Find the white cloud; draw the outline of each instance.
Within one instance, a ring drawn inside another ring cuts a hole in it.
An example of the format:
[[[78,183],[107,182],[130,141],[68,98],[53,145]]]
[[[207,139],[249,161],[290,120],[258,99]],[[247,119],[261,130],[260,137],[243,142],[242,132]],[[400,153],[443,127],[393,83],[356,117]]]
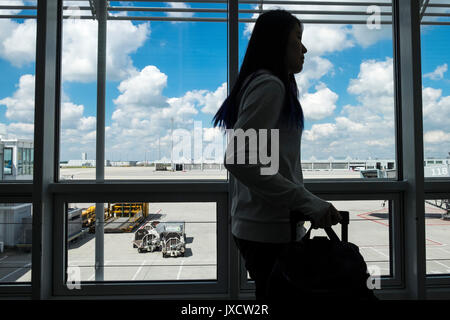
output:
[[[69,20],[64,21],[62,65],[62,76],[65,81],[71,81],[88,82],[96,80],[97,72],[97,22],[89,20]],[[115,80],[124,79],[132,73],[136,71],[132,61],[129,55],[142,46],[149,36],[150,32],[150,23],[145,23],[136,25],[129,21],[109,21],[107,31],[106,70],[108,80]]]
[[[64,81],[92,82],[96,80],[97,72],[97,21],[86,19],[65,19],[63,27],[62,63],[62,76]],[[107,38],[106,67],[108,80],[118,80],[126,78],[131,73],[136,71],[132,61],[130,55],[143,45],[150,35],[150,23],[134,24],[130,21],[108,21]],[[21,23],[16,22],[9,19],[0,19],[0,57],[8,61],[14,66],[19,67],[35,61],[36,47],[36,21],[31,19]],[[71,1],[66,4],[72,6],[86,6],[85,1]],[[82,10],[81,14],[85,15],[89,12]],[[75,12],[73,9],[65,13]]]
[[[21,67],[24,65],[35,61],[36,49],[36,20],[26,20],[22,23],[18,23],[10,20],[5,20],[1,19],[0,22],[0,44],[0,57],[11,62],[11,64],[17,67]]]
[[[423,77],[432,79],[433,80],[440,80],[444,78],[444,73],[448,70],[448,66],[445,62],[445,64],[438,66],[437,67],[434,71],[423,75]]]
[[[368,60],[361,63],[360,70],[357,79],[351,79],[348,91],[353,94],[367,96],[376,96],[382,94],[393,94],[393,71],[392,58],[387,57],[384,61]]]
[[[309,24],[305,26],[302,38],[302,41],[308,51],[306,55],[320,56],[329,53],[341,51],[354,46],[354,42],[349,36],[350,32],[348,27],[340,25],[321,25]]]
[[[22,23],[19,23],[10,19],[0,19],[0,58],[7,60],[16,67],[20,67],[31,62],[34,62],[35,58],[36,23],[36,21],[32,19],[26,20]],[[12,15],[20,13],[21,10],[2,9],[2,15]],[[19,6],[24,5],[23,1],[8,1],[8,5],[15,5]]]
[[[139,150],[158,150],[161,145],[161,156],[170,154],[171,137],[172,121],[174,130],[183,129],[192,132],[194,125],[193,118],[201,112],[211,114],[215,112],[226,97],[226,82],[212,91],[203,89],[188,91],[181,96],[176,97],[166,97],[163,92],[167,85],[167,76],[154,66],[147,66],[121,82],[118,87],[121,94],[114,100],[115,108],[112,117],[112,124],[108,126],[106,136],[107,152],[116,153],[122,150],[130,150],[130,154]],[[203,128],[203,136],[205,143],[209,141],[216,142],[217,135],[223,133],[217,128]],[[144,154],[139,156],[143,158]]]
[[[84,106],[82,105],[77,105],[70,102],[63,102],[61,106],[61,119],[62,123],[76,123],[76,121],[82,117],[84,110]],[[69,125],[66,126],[69,127]]]
[[[445,142],[450,142],[450,132],[445,132],[441,130],[432,130],[434,131],[429,131],[425,132],[424,137],[424,142],[430,144],[441,144]]]
[[[17,90],[13,93],[12,97],[7,97],[0,100],[0,105],[5,105],[7,108],[6,112],[6,116],[9,120],[13,121],[28,122],[32,123],[34,120],[34,100],[35,82],[34,75],[27,74],[20,77],[19,82],[16,86]]]
[[[320,120],[327,117],[332,115],[334,110],[336,109],[336,102],[339,96],[324,85],[326,84],[321,83],[315,87],[316,92],[312,93],[307,93],[300,98],[301,102],[304,113],[306,120],[310,119],[313,120]]]
[[[450,96],[442,96],[442,89],[436,89],[428,87],[422,90],[423,111],[424,127],[425,130],[429,130],[437,128],[449,127],[448,123],[448,119],[450,119]]]
[[[351,26],[350,34],[354,39],[361,47],[366,48],[382,40],[388,40],[392,38],[392,25],[380,25],[380,29],[368,29],[367,25],[361,24],[356,24]]]
[[[17,138],[32,139],[34,134],[34,123],[35,75],[27,74],[21,76],[16,90],[11,97],[7,97],[0,100],[0,105],[5,105],[7,109],[5,113],[7,118],[11,121],[9,124],[0,124],[0,128],[1,134],[9,138]],[[66,100],[61,103],[61,151],[66,152],[70,149],[74,150],[74,146],[86,145],[95,143],[96,118],[92,116],[84,116],[84,105],[78,105],[68,101],[68,97],[63,94]]]
[[[295,75],[296,82],[300,93],[306,93],[310,87],[312,83],[320,79],[328,73],[332,72],[333,68],[333,64],[327,59],[317,56],[307,56],[304,64],[302,72]]]
[[[356,96],[358,101],[366,108],[375,113],[380,113],[385,117],[391,119],[394,117],[394,93],[393,70],[393,58],[388,57],[383,61],[371,60],[363,61],[360,66],[360,71],[356,79],[351,79],[347,91]]]
[[[334,138],[333,137],[336,132],[337,128],[335,124],[330,123],[326,123],[322,124],[313,124],[310,130],[305,130],[304,135],[305,139],[308,141],[315,141],[319,139],[330,138]]]
[[[220,107],[227,96],[227,83],[225,82],[213,92],[210,92],[205,90],[199,100],[199,106],[203,106],[204,107],[200,109],[204,113],[211,114],[215,114]]]
[[[330,123],[312,126],[311,130],[305,130],[305,142],[302,146],[305,160],[313,155],[319,159],[326,159],[330,156],[337,158],[344,158],[348,156],[356,158],[395,158],[394,96],[393,96],[392,59],[387,58],[383,61],[371,60],[361,62],[360,71],[357,77],[350,80],[347,90],[350,94],[354,95],[359,104],[355,106],[351,105],[346,105],[342,107],[340,115],[335,118],[334,123]],[[322,105],[326,104],[331,105],[335,103],[331,98],[324,95]]]
[[[194,15],[194,13],[190,12],[167,12],[167,16],[170,17],[193,17]],[[166,4],[172,8],[179,8],[184,9],[191,8],[190,6],[185,3],[179,2],[170,2]]]
[[[167,86],[167,76],[154,66],[147,66],[139,72],[134,73],[132,76],[124,80],[119,84],[118,88],[121,94],[118,98],[114,100],[114,103],[118,105],[131,105],[135,106],[148,105],[160,105],[162,102],[162,90]]]

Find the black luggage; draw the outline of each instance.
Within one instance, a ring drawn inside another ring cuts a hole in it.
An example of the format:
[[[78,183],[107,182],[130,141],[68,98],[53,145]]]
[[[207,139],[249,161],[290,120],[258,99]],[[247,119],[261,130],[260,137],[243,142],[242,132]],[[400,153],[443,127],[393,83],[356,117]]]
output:
[[[356,245],[348,242],[348,235],[349,213],[345,211],[340,211],[342,218],[342,242],[331,227],[325,229],[328,237],[316,237],[310,239],[311,227],[301,241],[292,241],[279,256],[273,268],[267,287],[267,297],[272,300],[301,299],[319,299],[323,298],[369,300],[378,300],[368,285],[370,275],[367,270],[367,266]],[[291,216],[291,224],[294,231],[298,220],[307,220],[294,211]]]

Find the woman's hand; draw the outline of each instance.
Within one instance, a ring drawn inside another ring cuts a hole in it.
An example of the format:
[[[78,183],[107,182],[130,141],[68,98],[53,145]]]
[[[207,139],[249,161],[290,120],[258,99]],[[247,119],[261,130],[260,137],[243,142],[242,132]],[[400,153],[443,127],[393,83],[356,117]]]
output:
[[[333,225],[335,225],[341,221],[342,221],[342,217],[337,209],[336,209],[331,203],[327,213],[322,216],[317,223],[313,223],[312,227],[315,229],[322,228],[330,227]]]

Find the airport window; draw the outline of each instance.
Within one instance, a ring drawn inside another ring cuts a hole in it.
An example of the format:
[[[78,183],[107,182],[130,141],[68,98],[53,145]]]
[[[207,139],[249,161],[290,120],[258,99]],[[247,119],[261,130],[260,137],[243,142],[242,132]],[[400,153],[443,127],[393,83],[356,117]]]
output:
[[[14,164],[11,157],[8,164],[5,164],[3,174],[8,176],[5,180],[15,180],[17,175],[22,175],[24,168],[20,164],[22,156],[18,150],[18,145],[25,141],[33,144],[34,128],[35,71],[36,35],[36,19],[28,18],[37,9],[30,10],[22,9],[28,7],[35,7],[37,2],[33,0],[22,6],[22,2],[10,1],[2,1],[1,5],[8,8],[0,8],[0,16],[1,30],[5,31],[0,36],[0,73],[4,76],[0,77],[0,146],[13,146],[14,160],[19,162]]]
[[[338,209],[350,211],[349,241],[357,244],[368,265],[379,271],[388,297],[422,297],[436,286],[444,298],[448,298],[450,260],[447,245],[449,139],[448,120],[448,5],[443,1],[312,1],[289,4],[285,1],[206,2],[104,1],[39,1],[0,4],[0,23],[7,31],[0,36],[0,90],[0,155],[2,180],[28,179],[35,164],[41,175],[34,180],[0,184],[0,222],[0,295],[10,297],[10,293],[39,299],[70,298],[86,294],[94,298],[111,295],[190,298],[193,293],[210,298],[241,298],[249,289],[244,270],[239,270],[239,253],[230,247],[228,174],[223,165],[223,135],[210,122],[238,73],[257,14],[275,8],[284,8],[295,14],[304,24],[303,41],[308,50],[303,71],[295,76],[306,121],[302,139],[301,162],[306,185],[314,193],[329,199]],[[418,107],[416,92],[422,93],[425,186],[416,172],[418,138],[413,133],[419,124],[403,110]],[[408,10],[420,8],[421,57],[412,53],[402,39],[415,40],[415,26],[409,26]],[[179,256],[163,258],[161,239],[165,228],[175,230],[164,251]],[[31,246],[32,217],[43,224],[33,233],[42,246]],[[425,187],[425,217],[414,202]],[[100,51],[98,34],[106,24],[105,50]],[[416,68],[422,58],[422,90],[418,90]],[[61,34],[56,22],[57,3],[63,12]],[[85,291],[70,290],[69,286],[79,278]],[[101,17],[100,3],[106,4],[107,20]],[[97,167],[96,159],[104,159],[104,174]],[[159,236],[160,243],[149,241],[150,235]],[[184,241],[184,256],[177,244]],[[191,160],[182,153],[190,148]],[[40,268],[31,266],[31,256]],[[317,229],[312,236],[324,235]],[[96,209],[103,217],[96,220]],[[55,121],[53,111],[61,118]],[[36,39],[43,41],[36,47]]]
[[[426,179],[433,178],[450,178],[450,131],[448,123],[450,116],[450,78],[448,68],[450,64],[450,44],[444,39],[448,39],[450,32],[449,20],[446,16],[448,10],[443,3],[441,6],[433,0],[430,4],[422,9],[421,26],[421,51],[422,63],[421,67],[422,73],[423,134],[424,158],[433,160],[428,162],[424,173]]]
[[[59,155],[60,161],[67,162],[66,164],[60,164],[60,180],[66,180],[70,179],[87,180],[95,179],[96,154],[97,84],[98,22],[95,20],[82,18],[92,14],[90,10],[81,10],[85,5],[89,6],[88,2],[63,1],[65,7],[64,14],[67,18],[63,19],[62,34],[61,63],[61,85],[60,120]],[[83,47],[91,49],[87,50],[79,50]]]
[[[6,148],[3,150],[4,154],[4,166],[3,173],[6,175],[12,175],[13,171],[13,149],[11,148]]]
[[[384,164],[377,169],[379,178],[396,178],[396,159],[393,60],[391,1],[378,2],[376,6],[380,13],[380,25],[372,25],[368,23],[340,24],[339,21],[358,20],[363,18],[342,14],[338,11],[370,11],[372,3],[367,0],[367,5],[336,4],[337,5],[321,4],[318,0],[317,4],[308,3],[291,5],[274,3],[257,5],[240,3],[240,10],[284,8],[293,12],[304,24],[302,41],[308,51],[305,55],[303,70],[295,76],[305,120],[305,128],[302,136],[301,159],[305,178],[340,179],[367,178],[361,171],[367,170],[370,162],[376,159]],[[239,24],[239,62],[242,63],[254,23],[243,23]],[[255,19],[259,13],[240,13],[240,19]],[[334,15],[319,14],[321,10],[334,12]],[[362,164],[355,166],[350,163],[356,160]],[[388,169],[387,162],[395,164]],[[305,163],[312,163],[312,171],[310,166]]]
[[[450,251],[448,251],[450,223],[450,200],[449,198],[439,199],[429,199],[425,200],[425,214],[426,236],[426,271],[428,275],[435,275],[450,274]]]
[[[224,134],[211,126],[211,119],[218,106],[225,99],[227,90],[227,38],[226,23],[199,20],[213,18],[226,19],[226,3],[203,3],[188,5],[199,12],[177,12],[177,5],[171,5],[171,11],[167,13],[160,12],[169,4],[153,3],[129,2],[109,2],[106,45],[105,145],[101,147],[105,160],[105,179],[117,180],[158,179],[227,179],[227,172],[223,165]],[[60,179],[65,180],[87,180],[96,178],[95,171],[97,152],[96,148],[97,94],[97,51],[93,50],[79,52],[80,43],[89,42],[91,47],[97,48],[98,21],[76,18],[85,15],[91,15],[91,11],[73,7],[64,11],[68,18],[63,25],[62,71],[63,91],[61,128]],[[142,8],[142,12],[125,10],[133,5]],[[200,12],[206,8],[215,9],[223,12]],[[159,21],[160,17],[169,21]]]
[[[216,207],[214,203],[152,203],[118,202],[103,204],[104,217],[103,234],[95,230],[100,225],[96,221],[96,203],[68,203],[66,244],[67,252],[67,274],[77,270],[80,282],[92,282],[99,281],[98,271],[103,274],[101,281],[166,281],[217,280],[217,244]],[[103,248],[97,248],[95,243],[103,236]],[[102,251],[103,263],[98,260],[99,251]],[[104,266],[101,270],[94,268],[100,263]]]
[[[2,203],[0,206],[0,284],[23,283],[31,282],[31,268],[32,218],[32,203]]]

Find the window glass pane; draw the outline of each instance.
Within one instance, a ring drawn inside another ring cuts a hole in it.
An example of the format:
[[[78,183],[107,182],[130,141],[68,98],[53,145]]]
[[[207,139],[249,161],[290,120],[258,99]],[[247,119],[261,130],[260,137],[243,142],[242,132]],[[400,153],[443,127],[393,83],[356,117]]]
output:
[[[216,207],[215,203],[105,203],[103,208],[105,212],[104,233],[104,280],[108,281],[199,280],[217,280],[217,246]],[[68,227],[67,244],[68,267],[77,269],[80,273],[80,281],[95,281],[96,241],[95,225],[95,203],[73,203],[68,205],[67,221]]]
[[[450,117],[450,78],[448,70],[450,63],[450,45],[447,40],[450,34],[450,25],[434,25],[429,23],[442,23],[449,22],[448,17],[426,16],[421,20],[426,23],[421,25],[422,90],[424,157],[424,172],[425,178],[450,178],[450,127],[448,121]],[[428,7],[425,11],[426,14],[450,14],[450,8]]]
[[[429,199],[425,201],[425,215],[426,237],[426,272],[431,275],[436,274],[450,274],[450,251],[448,248],[449,243],[450,221],[450,195],[448,198],[440,199]]]
[[[64,14],[67,18],[63,20],[61,81],[60,144],[60,179],[63,180],[75,178],[84,180],[95,179],[96,141],[97,78],[97,66],[98,24],[97,20],[82,18],[91,15],[88,1],[62,1],[65,7]]]
[[[32,232],[32,203],[2,203],[0,206],[0,284],[31,282],[31,254]]]
[[[3,173],[5,175],[12,175],[13,169],[13,159],[12,148],[7,148],[3,149],[3,160],[4,158]]]
[[[315,4],[299,4],[293,5],[279,4],[263,4],[263,10],[282,8],[290,11],[304,23],[302,41],[308,51],[305,55],[303,70],[295,76],[305,120],[305,127],[302,137],[301,158],[304,177],[308,179],[321,178],[355,179],[364,178],[396,178],[393,60],[391,1],[377,2],[377,6],[372,6],[373,1],[360,1],[358,5],[324,5],[322,0]],[[239,27],[239,57],[241,66],[254,25],[254,23],[240,22]],[[257,18],[260,14],[240,13],[240,19]],[[258,9],[260,5],[240,4],[239,9]],[[343,14],[339,11],[352,11],[360,14]],[[339,21],[359,21],[359,22],[344,24]]]
[[[26,6],[36,7],[38,1],[19,1],[1,1],[5,9],[0,9],[0,15],[8,17],[0,18],[0,75],[0,131],[0,158],[3,154],[3,169],[0,173],[0,180],[33,180],[31,175],[24,175],[22,164],[16,161],[22,161],[22,154],[17,150],[25,145],[33,149],[34,129],[34,107],[35,75],[36,35],[36,19],[23,17],[36,14],[36,9],[26,9]],[[10,162],[6,164],[6,155]]]
[[[226,96],[227,68],[227,35],[226,22],[200,21],[144,21],[131,18],[157,17],[182,19],[187,18],[226,18],[226,3],[194,3],[178,5],[170,3],[110,2],[107,30],[106,62],[105,179],[226,179],[227,175],[223,165],[223,149],[225,135],[211,125],[212,118]],[[96,79],[95,75],[96,59],[86,55],[93,54],[95,50],[85,51],[86,45],[80,43],[90,42],[90,47],[96,47],[96,21],[79,19],[68,28],[64,27],[64,37],[70,39],[63,43],[63,72],[64,96],[71,104],[66,103],[67,113],[72,116],[62,129],[61,179],[91,179],[95,177],[95,140]],[[117,11],[130,6],[151,8],[184,9],[219,9],[223,12],[207,13],[203,12]],[[89,64],[84,67],[74,68],[82,57]],[[77,59],[71,59],[73,68],[64,63],[66,55]],[[69,72],[76,73],[65,77]],[[86,74],[78,74],[87,70]]]

